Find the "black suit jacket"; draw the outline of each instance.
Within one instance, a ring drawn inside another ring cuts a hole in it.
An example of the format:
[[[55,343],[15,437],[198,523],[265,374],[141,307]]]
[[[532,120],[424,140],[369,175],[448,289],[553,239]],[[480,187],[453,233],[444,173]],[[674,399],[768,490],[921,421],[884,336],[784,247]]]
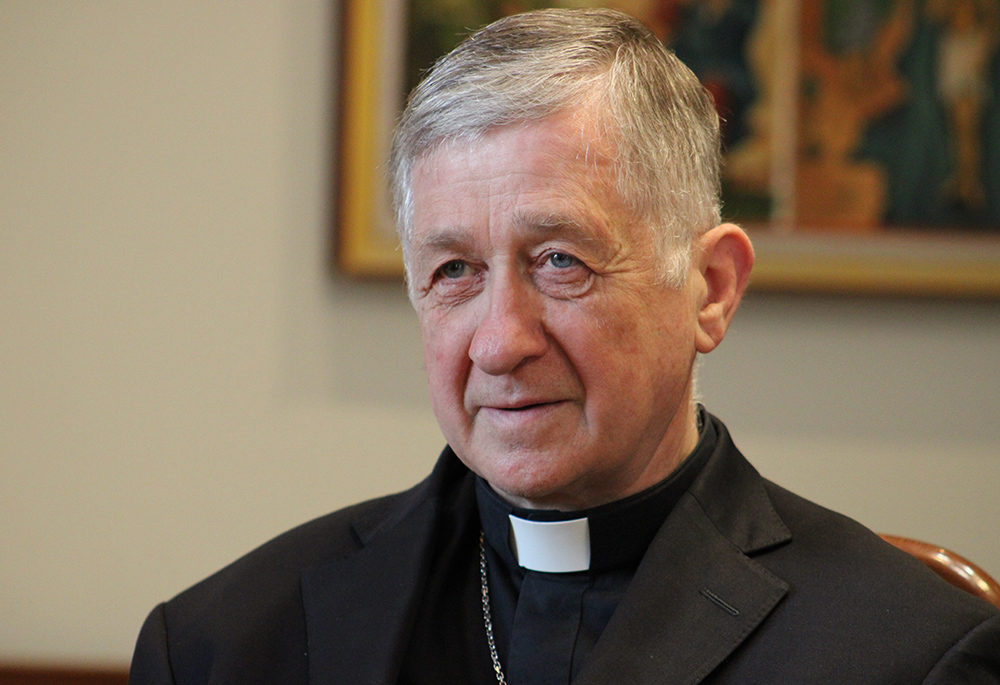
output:
[[[616,612],[575,682],[581,685],[731,683],[885,683],[1000,683],[1000,611],[944,583],[918,562],[886,544],[857,523],[811,503],[761,478],[735,447],[723,425],[717,422],[720,437],[714,454],[659,531]],[[353,506],[306,524],[280,536],[151,612],[139,636],[129,680],[135,685],[178,683],[389,684],[396,680],[427,573],[431,541],[448,516],[477,516],[476,511],[455,511],[456,500],[474,502],[472,475],[447,448],[429,478],[409,491]]]

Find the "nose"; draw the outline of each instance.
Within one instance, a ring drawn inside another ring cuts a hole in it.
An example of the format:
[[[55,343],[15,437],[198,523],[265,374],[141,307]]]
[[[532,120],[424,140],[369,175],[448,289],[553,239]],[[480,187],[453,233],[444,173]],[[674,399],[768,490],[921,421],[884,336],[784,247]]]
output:
[[[485,309],[478,323],[470,345],[469,355],[475,366],[487,374],[497,376],[512,372],[527,360],[542,356],[548,347],[548,340],[543,326],[540,295],[532,286],[529,280],[518,274],[490,274],[495,277],[487,284],[486,291],[481,295]]]

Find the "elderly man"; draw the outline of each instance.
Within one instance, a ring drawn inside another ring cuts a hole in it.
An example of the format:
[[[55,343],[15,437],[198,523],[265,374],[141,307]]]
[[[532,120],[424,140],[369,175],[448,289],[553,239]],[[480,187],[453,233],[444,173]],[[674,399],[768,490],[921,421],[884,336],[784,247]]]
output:
[[[449,443],[429,478],[408,492],[354,506],[302,526],[272,541],[152,612],[138,641],[132,683],[892,683],[1000,682],[1000,612],[946,584],[862,527],[763,480],[736,449],[724,425],[693,402],[693,362],[719,345],[740,301],[754,258],[749,240],[737,226],[719,223],[718,122],[710,100],[690,73],[636,21],[609,11],[544,11],[504,19],[472,36],[441,62],[414,92],[396,132],[392,158],[394,192],[411,298],[420,321],[433,410]]]

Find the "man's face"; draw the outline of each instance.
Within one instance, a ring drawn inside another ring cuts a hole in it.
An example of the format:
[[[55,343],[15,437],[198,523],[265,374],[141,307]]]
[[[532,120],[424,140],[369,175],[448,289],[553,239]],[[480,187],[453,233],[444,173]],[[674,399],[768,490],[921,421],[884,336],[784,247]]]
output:
[[[694,287],[671,289],[659,283],[651,233],[623,205],[614,186],[614,171],[605,144],[593,136],[593,118],[586,110],[525,125],[497,128],[476,142],[447,145],[418,160],[413,172],[411,278],[433,408],[444,435],[459,457],[510,502],[524,506],[569,510],[590,507],[632,494],[662,479],[687,455],[697,438],[689,397],[698,312]]]

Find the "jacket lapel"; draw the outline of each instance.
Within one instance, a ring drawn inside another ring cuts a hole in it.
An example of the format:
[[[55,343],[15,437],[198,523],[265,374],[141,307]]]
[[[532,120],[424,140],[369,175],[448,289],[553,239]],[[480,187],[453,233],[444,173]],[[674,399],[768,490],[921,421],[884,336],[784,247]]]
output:
[[[469,472],[450,448],[446,447],[428,478],[409,491],[359,508],[351,526],[360,548],[338,559],[308,568],[303,572],[301,582],[306,625],[310,680],[311,685],[351,683],[370,685],[395,683],[404,657],[421,593],[426,583],[436,533],[442,514],[443,498],[454,497],[474,487]]]
[[[709,524],[693,498],[685,495],[661,530],[637,572],[627,593],[576,682],[580,685],[596,685],[607,682],[691,684],[699,683],[727,657],[755,629],[786,594],[788,586],[737,550]]]
[[[574,685],[603,685],[609,682],[692,684],[701,682],[754,631],[788,592],[788,585],[755,562],[750,555],[789,541],[791,536],[769,501],[762,479],[737,451],[721,423],[717,452],[666,520],[639,567],[626,594]],[[395,515],[354,524],[362,548],[344,557],[306,570],[302,579],[312,685],[343,683],[386,684],[396,682],[421,590],[425,583],[435,525],[439,519],[441,482],[454,476],[442,475],[428,479],[435,482]],[[442,459],[435,471],[444,471],[448,460]]]
[[[695,684],[701,682],[755,630],[787,593],[789,586],[748,556],[791,540],[790,534],[770,503],[761,477],[736,450],[722,424],[716,453],[665,521],[639,567],[626,594],[574,685],[597,685],[610,682],[645,683]]]
[[[436,499],[425,501],[391,528],[371,538],[362,549],[341,559],[309,569],[303,573],[302,588],[306,616],[311,685],[350,683],[386,684],[395,682],[416,608],[419,589],[424,585],[433,528],[437,512]],[[368,536],[359,531],[362,542]]]

